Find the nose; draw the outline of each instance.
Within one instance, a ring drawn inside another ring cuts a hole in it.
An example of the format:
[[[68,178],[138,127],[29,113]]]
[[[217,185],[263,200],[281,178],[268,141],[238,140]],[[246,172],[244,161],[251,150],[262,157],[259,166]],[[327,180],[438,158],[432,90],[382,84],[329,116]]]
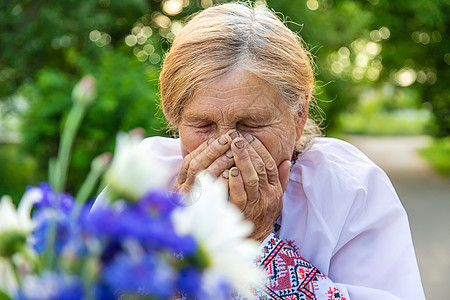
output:
[[[233,128],[225,128],[219,131],[220,133],[219,138],[222,135],[227,135],[231,137],[233,139],[237,137],[242,136],[242,135],[237,129]]]

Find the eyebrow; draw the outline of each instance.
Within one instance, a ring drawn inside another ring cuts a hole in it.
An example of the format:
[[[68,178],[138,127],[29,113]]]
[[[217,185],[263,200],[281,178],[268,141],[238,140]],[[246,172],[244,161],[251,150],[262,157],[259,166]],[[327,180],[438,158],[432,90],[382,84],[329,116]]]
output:
[[[237,122],[245,120],[249,120],[256,123],[269,123],[277,117],[274,113],[264,109],[250,110],[252,111],[243,110],[235,114],[234,118],[233,118],[235,122]],[[190,122],[198,122],[206,120],[206,119],[215,121],[222,117],[218,117],[216,113],[213,113],[213,117],[207,113],[203,112],[190,112],[188,113],[184,113],[182,117],[185,121]]]

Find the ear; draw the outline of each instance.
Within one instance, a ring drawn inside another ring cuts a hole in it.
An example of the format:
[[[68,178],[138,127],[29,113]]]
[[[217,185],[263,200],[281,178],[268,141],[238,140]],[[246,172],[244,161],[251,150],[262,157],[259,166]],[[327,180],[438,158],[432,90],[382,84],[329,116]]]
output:
[[[303,101],[303,104],[299,109],[295,117],[296,127],[296,141],[298,141],[301,137],[308,118],[310,94],[305,94]]]

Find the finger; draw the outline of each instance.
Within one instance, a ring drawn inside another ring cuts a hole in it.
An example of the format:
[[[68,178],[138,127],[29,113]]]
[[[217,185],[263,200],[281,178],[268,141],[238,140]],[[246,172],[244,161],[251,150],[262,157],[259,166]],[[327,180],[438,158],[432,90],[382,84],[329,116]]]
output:
[[[268,181],[271,185],[277,185],[279,182],[278,169],[275,161],[264,145],[260,142],[257,138],[250,134],[247,134],[243,136],[251,146],[258,154],[261,158],[265,166],[267,175]]]
[[[222,155],[229,149],[232,139],[229,135],[225,134],[220,137],[216,140],[212,142],[202,151],[190,161],[187,171],[187,176],[184,184],[191,185],[194,183],[196,175],[202,171],[208,168],[216,159]]]
[[[225,153],[215,160],[207,169],[210,173],[216,177],[220,177],[220,176],[224,171],[229,169],[234,165],[234,161],[233,154],[230,148]]]
[[[278,168],[279,180],[280,181],[283,192],[284,193],[285,192],[289,181],[289,177],[290,169],[292,165],[291,161],[287,160],[285,160],[280,164]]]
[[[266,182],[267,182],[267,174],[265,165],[262,159],[252,146],[248,146],[247,149],[248,152],[252,163],[254,168],[258,175],[260,184]]]
[[[242,179],[244,183],[245,190],[247,193],[247,197],[249,201],[254,201],[258,199],[259,191],[259,178],[257,173],[250,158],[247,148],[248,142],[243,138],[239,137],[239,138],[234,139],[231,145],[231,149],[233,153],[235,163],[241,174]]]
[[[216,139],[212,138],[207,141],[206,141],[199,146],[193,151],[188,154],[183,160],[180,170],[175,183],[174,188],[178,187],[186,181],[188,171],[190,162],[200,153],[205,150],[207,146],[215,140]]]
[[[226,188],[228,192],[229,189],[229,184],[228,180],[229,176],[229,170],[224,170],[223,173],[218,176],[217,181],[224,185]]]
[[[244,211],[246,207],[247,203],[247,196],[246,191],[244,187],[244,183],[242,178],[241,173],[237,167],[234,167],[230,169],[229,174],[228,185],[229,183],[230,202],[237,206],[241,211]]]

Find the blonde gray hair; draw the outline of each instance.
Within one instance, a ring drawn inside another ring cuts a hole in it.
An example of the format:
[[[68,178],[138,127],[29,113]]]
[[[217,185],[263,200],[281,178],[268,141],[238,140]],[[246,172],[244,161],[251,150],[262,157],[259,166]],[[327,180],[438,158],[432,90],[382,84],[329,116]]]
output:
[[[236,3],[229,3],[211,7],[195,15],[177,35],[169,52],[165,58],[160,78],[161,103],[165,116],[172,126],[178,126],[183,110],[192,98],[198,87],[220,77],[236,68],[244,69],[250,71],[278,89],[292,111],[308,113],[308,102],[312,103],[311,98],[314,81],[311,56],[303,46],[303,42],[299,36],[286,27],[276,14],[263,5],[252,6],[248,4]],[[320,135],[319,128],[315,121],[308,118],[302,137],[296,146],[297,150],[303,150],[311,137]]]

